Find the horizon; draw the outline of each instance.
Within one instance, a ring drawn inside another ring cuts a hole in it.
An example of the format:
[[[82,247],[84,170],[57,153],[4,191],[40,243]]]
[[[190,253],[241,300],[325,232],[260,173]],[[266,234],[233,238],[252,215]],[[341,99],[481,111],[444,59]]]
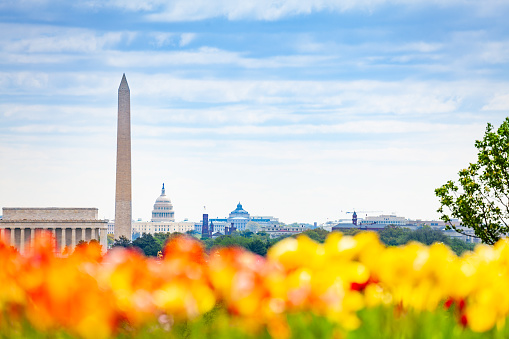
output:
[[[509,113],[509,24],[505,17],[509,3],[492,0],[480,4],[454,0],[444,2],[379,0],[375,1],[292,1],[198,2],[149,0],[133,2],[128,0],[60,2],[30,0],[0,4],[0,56],[0,207],[97,207],[101,218],[114,220],[116,144],[117,90],[124,72],[131,91],[132,193],[132,220],[148,220],[163,183],[174,207],[176,220],[199,221],[205,205],[210,216],[223,218],[240,202],[251,215],[272,216],[286,223],[320,223],[341,218],[343,211],[364,210],[389,212],[408,219],[437,220],[439,201],[433,191],[477,159],[474,141],[482,138],[488,122],[497,127]]]

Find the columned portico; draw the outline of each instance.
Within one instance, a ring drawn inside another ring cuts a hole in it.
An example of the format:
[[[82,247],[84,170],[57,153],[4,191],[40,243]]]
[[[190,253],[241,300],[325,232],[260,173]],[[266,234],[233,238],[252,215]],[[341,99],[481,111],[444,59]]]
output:
[[[28,253],[32,248],[38,234],[43,231],[51,233],[55,246],[55,251],[61,254],[68,245],[71,253],[80,240],[87,241],[96,240],[102,245],[104,253],[107,248],[107,221],[97,219],[97,209],[93,208],[3,208],[3,218],[0,222],[0,239],[12,246],[16,248],[22,253]]]
[[[64,226],[61,230],[61,238],[60,247],[60,251],[64,251],[64,250],[66,246],[66,229]]]

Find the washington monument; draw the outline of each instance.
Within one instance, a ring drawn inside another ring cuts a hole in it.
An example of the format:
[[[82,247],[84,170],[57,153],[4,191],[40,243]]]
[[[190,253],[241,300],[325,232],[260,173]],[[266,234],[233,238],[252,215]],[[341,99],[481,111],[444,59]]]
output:
[[[118,114],[117,137],[117,151],[116,174],[115,222],[114,231],[114,238],[117,239],[121,236],[124,236],[131,241],[132,233],[132,206],[131,183],[131,147],[130,124],[130,90],[124,73],[118,91]]]

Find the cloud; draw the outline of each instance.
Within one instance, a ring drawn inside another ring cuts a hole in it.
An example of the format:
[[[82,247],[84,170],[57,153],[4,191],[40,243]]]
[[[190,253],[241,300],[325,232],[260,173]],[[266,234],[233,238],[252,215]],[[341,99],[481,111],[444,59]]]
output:
[[[187,21],[194,21],[217,17],[225,17],[230,20],[254,19],[271,21],[290,16],[303,15],[320,12],[341,12],[357,10],[371,12],[384,5],[392,5],[412,7],[424,4],[441,7],[458,6],[478,7],[486,15],[494,14],[496,8],[504,7],[504,3],[496,0],[484,1],[482,5],[465,0],[452,0],[444,1],[436,0],[428,1],[422,0],[418,1],[412,0],[284,0],[280,1],[264,0],[246,0],[242,1],[230,0],[219,0],[215,1],[199,0],[192,1],[182,0],[165,1],[161,0],[110,0],[105,5],[118,7],[132,11],[146,12],[146,18],[151,21],[168,21],[172,22]]]
[[[189,44],[196,38],[196,34],[192,33],[183,33],[181,36],[180,43],[178,44],[182,47],[183,47]]]
[[[10,53],[26,53],[30,54],[35,53],[49,53],[53,54],[62,53],[89,53],[94,52],[115,46],[122,41],[130,42],[133,38],[135,33],[131,32],[109,32],[101,33],[90,29],[70,28],[63,28],[54,26],[36,25],[4,24],[0,24],[0,30],[7,33],[0,36],[0,50]]]
[[[175,76],[167,73],[147,74],[132,72],[127,74],[131,90],[131,96],[147,107],[165,107],[170,103],[204,103],[226,105],[250,105],[252,114],[259,114],[262,109],[271,108],[267,111],[272,114],[284,106],[289,110],[301,112],[295,116],[305,117],[307,111],[316,115],[329,116],[333,113],[339,116],[365,115],[370,114],[412,116],[429,116],[435,114],[451,114],[462,110],[462,106],[465,101],[479,103],[479,107],[486,105],[493,97],[493,93],[509,91],[509,84],[505,82],[489,81],[397,81],[363,80],[340,81],[326,80],[259,80],[225,79],[195,79]],[[118,86],[120,73],[102,73],[98,72],[78,73],[28,72],[0,72],[0,93],[7,95],[46,95],[66,97],[89,97],[97,102],[113,104],[112,89]],[[212,113],[217,111],[214,107],[210,107]],[[232,112],[233,108],[223,113]]]
[[[506,94],[498,94],[491,98],[487,104],[482,107],[482,111],[504,111],[508,113],[509,115],[509,93],[504,93]]]
[[[180,137],[184,135],[201,136],[214,138],[221,135],[225,136],[247,138],[278,135],[278,137],[291,136],[313,136],[330,134],[343,136],[362,135],[371,139],[376,135],[389,135],[394,136],[398,134],[442,134],[454,129],[457,130],[460,128],[473,130],[477,129],[478,125],[468,126],[442,123],[408,122],[393,120],[356,120],[356,121],[334,124],[325,125],[321,124],[293,124],[266,126],[248,125],[233,125],[218,127],[202,127],[198,126],[188,127],[178,127],[168,126],[164,127],[144,125],[136,127],[138,137],[150,137],[165,138],[165,136]]]
[[[153,32],[149,34],[154,38],[155,42],[154,44],[158,47],[161,47],[167,45],[172,44],[175,33],[163,32]]]

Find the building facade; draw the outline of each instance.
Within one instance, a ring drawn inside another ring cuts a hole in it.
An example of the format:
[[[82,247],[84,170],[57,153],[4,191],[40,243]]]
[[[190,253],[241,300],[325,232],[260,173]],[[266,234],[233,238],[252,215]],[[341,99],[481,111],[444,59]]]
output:
[[[247,211],[243,209],[242,204],[239,202],[235,210],[230,213],[228,218],[214,218],[208,219],[207,228],[210,227],[210,223],[212,223],[214,228],[214,233],[230,234],[232,230],[241,231],[249,230],[256,233],[264,227],[275,226],[279,225],[279,219],[271,216],[255,216],[251,217]],[[202,235],[203,231],[203,219],[202,222],[195,224],[195,231]]]
[[[162,188],[161,195],[157,198],[152,212],[152,216],[151,221],[154,222],[175,222],[173,206],[170,200],[165,193],[164,182]]]
[[[26,253],[31,247],[37,234],[43,231],[48,231],[52,233],[55,241],[55,248],[57,253],[61,253],[66,248],[72,251],[80,241],[89,241],[93,239],[97,240],[103,247],[104,252],[107,248],[107,220],[102,220],[98,219],[98,208],[3,208],[3,217],[0,221],[0,235],[4,241],[15,247],[22,253]]]
[[[144,233],[150,234],[161,233],[184,233],[195,230],[195,222],[148,222],[138,221],[132,223],[133,233],[137,233],[141,235]]]
[[[399,217],[395,215],[380,215],[378,216],[367,216],[358,223],[361,228],[383,228],[390,225],[397,226],[406,226],[409,222],[405,217]]]
[[[151,221],[141,221],[141,218],[137,221],[132,221],[131,227],[132,231],[132,239],[145,233],[149,234],[162,233],[173,233],[177,232],[181,233],[185,233],[189,231],[194,231],[195,227],[195,223],[186,221],[180,222],[175,222],[174,210],[170,199],[166,195],[164,183],[163,183],[160,196],[156,200],[152,212],[152,216]],[[116,220],[108,222],[108,233],[115,229],[115,224]]]
[[[250,214],[246,211],[243,208],[240,202],[239,202],[235,210],[234,210],[230,213],[228,218],[227,221],[231,226],[235,227],[238,231],[242,231],[246,229],[247,224],[251,219]]]
[[[277,225],[271,225],[273,226],[268,226],[262,227],[260,231],[267,233],[272,238],[276,238],[280,236],[287,235],[293,235],[301,233],[311,228],[307,227],[309,226],[301,225],[297,226]]]

